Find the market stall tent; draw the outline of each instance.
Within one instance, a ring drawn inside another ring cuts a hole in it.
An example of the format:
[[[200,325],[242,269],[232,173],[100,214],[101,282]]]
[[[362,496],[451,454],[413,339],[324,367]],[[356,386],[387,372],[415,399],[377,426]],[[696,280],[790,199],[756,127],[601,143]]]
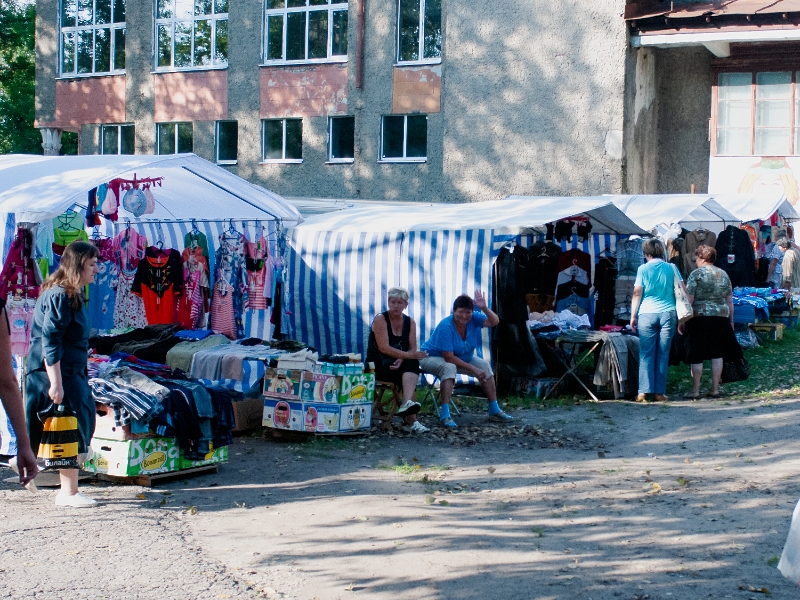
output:
[[[428,204],[395,206],[367,205],[310,217],[301,225],[293,229],[289,242],[289,323],[292,336],[313,346],[323,353],[363,351],[374,314],[384,310],[387,290],[398,284],[411,292],[408,314],[418,322],[420,342],[426,339],[440,320],[449,314],[454,297],[480,288],[491,295],[493,263],[503,245],[511,242],[524,243],[545,233],[547,223],[578,215],[588,216],[593,226],[591,239],[581,242],[573,240],[568,247],[579,247],[594,256],[608,248],[613,250],[618,235],[647,234],[605,197],[578,197],[529,200],[520,198],[465,204]],[[484,331],[483,356],[489,356],[489,333]]]
[[[725,229],[728,225],[739,225],[742,220],[719,203],[714,195],[690,194],[670,194],[668,195],[620,195],[608,196],[620,210],[640,226],[648,231],[656,229],[663,225],[679,224],[684,228],[690,230],[702,228],[718,233]],[[754,196],[748,196],[751,200]]]
[[[777,212],[788,221],[800,220],[800,216],[793,205],[782,195],[724,194],[714,196],[715,200],[736,216],[743,222],[748,222],[758,220],[767,220]]]

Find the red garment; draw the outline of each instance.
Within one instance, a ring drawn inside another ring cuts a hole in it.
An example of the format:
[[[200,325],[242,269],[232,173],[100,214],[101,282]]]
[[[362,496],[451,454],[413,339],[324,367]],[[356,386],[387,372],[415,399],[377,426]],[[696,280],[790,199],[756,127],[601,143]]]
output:
[[[145,308],[148,324],[169,324],[177,322],[177,303],[182,291],[183,277],[180,255],[175,249],[163,250],[151,246],[146,250],[144,259],[140,261],[130,290],[142,298]]]

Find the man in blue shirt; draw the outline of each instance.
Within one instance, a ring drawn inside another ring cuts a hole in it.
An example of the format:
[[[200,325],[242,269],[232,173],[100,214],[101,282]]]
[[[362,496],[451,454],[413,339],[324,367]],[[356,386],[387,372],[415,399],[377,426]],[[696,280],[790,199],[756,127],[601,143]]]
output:
[[[421,350],[428,353],[428,357],[421,360],[420,365],[423,372],[432,373],[440,379],[441,403],[439,418],[444,426],[450,428],[457,427],[450,414],[449,406],[457,373],[473,376],[480,382],[489,402],[488,412],[490,420],[501,422],[513,421],[512,417],[501,410],[497,402],[495,381],[490,364],[475,355],[475,350],[481,343],[481,328],[496,326],[499,322],[498,316],[488,308],[485,298],[479,290],[475,290],[475,300],[466,295],[461,295],[454,301],[452,314],[441,321],[436,327],[429,340],[423,344]]]

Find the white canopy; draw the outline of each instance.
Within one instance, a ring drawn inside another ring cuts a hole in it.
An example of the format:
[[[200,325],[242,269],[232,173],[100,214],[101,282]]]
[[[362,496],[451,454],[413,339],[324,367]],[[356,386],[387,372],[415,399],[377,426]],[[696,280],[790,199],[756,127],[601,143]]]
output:
[[[86,207],[88,191],[115,178],[164,177],[162,186],[151,188],[157,204],[155,212],[141,217],[140,221],[171,220],[224,220],[228,218],[282,222],[284,226],[291,227],[303,221],[298,211],[280,196],[232,174],[226,170],[193,154],[161,155],[88,155],[49,157],[32,155],[0,155],[0,213],[15,213],[17,222],[38,222],[55,217],[74,205]],[[120,206],[118,215],[134,220],[133,215]]]
[[[651,230],[662,224],[668,225],[679,224],[690,230],[702,227],[717,232],[724,230],[729,225],[738,225],[742,220],[721,205],[713,195],[690,194],[670,194],[668,195],[622,195],[608,196],[626,215],[644,229]],[[753,200],[753,195],[747,197]]]
[[[585,215],[591,218],[593,227],[592,234],[646,234],[643,230],[624,214],[606,197],[551,197],[533,198],[513,196],[503,200],[453,204],[386,204],[362,206],[309,217],[298,229],[308,231],[378,232],[436,231],[480,229],[492,229],[499,233],[519,234],[537,230],[543,231],[544,224],[574,216]]]
[[[768,219],[777,212],[787,220],[800,220],[800,215],[786,199],[784,195],[780,195],[726,194],[713,195],[715,200],[734,214],[743,222]]]

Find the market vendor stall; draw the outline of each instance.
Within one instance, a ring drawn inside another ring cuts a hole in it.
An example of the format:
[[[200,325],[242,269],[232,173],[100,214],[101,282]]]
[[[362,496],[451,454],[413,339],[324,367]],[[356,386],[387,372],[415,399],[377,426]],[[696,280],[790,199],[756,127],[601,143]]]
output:
[[[298,212],[282,198],[194,155],[45,157],[12,155],[0,157],[0,209],[13,236],[0,277],[0,295],[10,294],[9,312],[15,353],[23,355],[30,311],[42,279],[57,267],[62,249],[74,240],[90,241],[99,249],[99,274],[87,292],[95,352],[90,359],[90,383],[97,405],[107,407],[92,444],[97,457],[85,467],[99,473],[127,476],[201,466],[223,460],[232,429],[237,425],[237,401],[250,395],[260,396],[258,385],[269,361],[296,347],[272,341],[272,323],[280,324],[285,229],[302,221]]]

